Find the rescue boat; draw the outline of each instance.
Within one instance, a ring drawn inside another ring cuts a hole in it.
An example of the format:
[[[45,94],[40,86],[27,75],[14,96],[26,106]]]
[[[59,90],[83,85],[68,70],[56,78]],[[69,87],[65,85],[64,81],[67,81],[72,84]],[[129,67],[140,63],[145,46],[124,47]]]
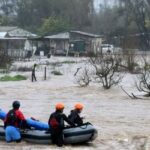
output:
[[[67,144],[75,144],[91,142],[91,141],[95,140],[98,134],[96,133],[98,133],[94,126],[92,124],[88,123],[86,123],[81,126],[75,127],[67,127],[63,130],[64,136],[64,143]],[[51,133],[48,131],[35,130],[31,130],[27,129],[27,130],[20,131],[22,136],[22,139],[28,142],[39,144],[50,144],[52,143],[51,138]],[[0,126],[0,140],[5,140],[5,131],[3,126]]]
[[[81,126],[75,127],[67,127],[63,130],[64,136],[64,143],[67,144],[73,144],[89,142],[95,140],[97,136],[97,131],[93,125],[89,123],[86,123]],[[31,129],[21,130],[22,139],[28,142],[30,142],[40,144],[51,144],[51,133],[47,130],[49,130],[49,127],[47,123],[45,123],[31,119],[27,119],[27,122],[30,127],[33,127],[32,131]],[[0,126],[0,140],[5,140],[5,131],[3,126]],[[5,119],[6,115],[6,114],[4,111],[0,110],[0,119],[3,120]]]

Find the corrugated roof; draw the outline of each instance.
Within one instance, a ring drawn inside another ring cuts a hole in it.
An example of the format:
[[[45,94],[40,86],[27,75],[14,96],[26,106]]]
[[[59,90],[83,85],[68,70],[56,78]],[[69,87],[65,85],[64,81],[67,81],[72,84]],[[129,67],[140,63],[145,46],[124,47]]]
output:
[[[17,27],[5,26],[0,26],[0,36],[1,40],[3,38],[15,38],[13,37],[17,38],[15,37],[19,38],[23,38],[34,37],[38,35],[33,34],[32,33],[25,30]]]
[[[20,28],[17,28],[13,30],[9,32],[8,31],[8,35],[11,37],[32,37],[37,35],[33,34],[32,33],[27,31]]]
[[[75,33],[87,36],[97,38],[101,37],[102,36],[90,33],[79,31],[70,31],[71,33]]]
[[[45,38],[52,39],[69,39],[70,37],[70,36],[69,32],[63,32],[65,33],[60,33],[55,35],[47,36],[45,36]]]

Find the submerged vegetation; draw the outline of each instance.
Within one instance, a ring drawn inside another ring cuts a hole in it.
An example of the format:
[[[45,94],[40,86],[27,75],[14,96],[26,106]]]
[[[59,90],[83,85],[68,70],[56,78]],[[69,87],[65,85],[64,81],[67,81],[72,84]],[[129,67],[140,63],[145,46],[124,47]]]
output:
[[[51,73],[58,76],[63,75],[60,71],[52,71]]]
[[[12,76],[6,75],[2,77],[1,76],[0,81],[20,81],[28,79],[24,76],[20,75]]]

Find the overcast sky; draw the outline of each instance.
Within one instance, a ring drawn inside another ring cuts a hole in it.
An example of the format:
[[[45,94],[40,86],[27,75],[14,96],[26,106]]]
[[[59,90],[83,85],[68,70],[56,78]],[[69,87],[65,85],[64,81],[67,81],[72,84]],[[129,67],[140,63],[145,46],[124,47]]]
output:
[[[101,4],[105,3],[103,2],[107,0],[100,0],[95,0],[95,4],[94,4],[96,9],[98,9],[100,4]],[[108,0],[107,1],[108,4],[113,4],[115,0]]]

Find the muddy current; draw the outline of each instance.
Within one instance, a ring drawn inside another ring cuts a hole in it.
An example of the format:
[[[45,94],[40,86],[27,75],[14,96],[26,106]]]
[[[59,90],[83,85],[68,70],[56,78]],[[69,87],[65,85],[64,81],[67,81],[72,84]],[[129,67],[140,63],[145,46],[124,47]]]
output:
[[[65,76],[60,77],[55,77],[47,81],[39,81],[33,84],[30,80],[18,82],[6,82],[0,84],[0,108],[7,112],[11,107],[11,103],[15,100],[20,100],[21,104],[21,109],[27,118],[33,117],[45,122],[47,122],[50,114],[54,111],[55,105],[58,102],[63,102],[65,105],[65,113],[69,114],[70,110],[73,109],[73,105],[77,102],[83,103],[85,107],[82,114],[85,118],[85,122],[90,122],[97,128],[98,132],[98,138],[91,143],[83,145],[66,145],[61,149],[68,150],[72,149],[79,150],[91,150],[95,149],[102,150],[150,150],[150,100],[146,99],[142,100],[132,100],[127,97],[122,91],[119,87],[115,87],[108,91],[104,90],[98,86],[91,86],[84,88],[79,87],[67,81]],[[15,150],[38,150],[59,149],[53,145],[40,145],[29,143],[23,142],[19,144],[14,143],[8,144],[4,141],[0,141],[0,149]],[[132,86],[127,89],[132,91]]]

